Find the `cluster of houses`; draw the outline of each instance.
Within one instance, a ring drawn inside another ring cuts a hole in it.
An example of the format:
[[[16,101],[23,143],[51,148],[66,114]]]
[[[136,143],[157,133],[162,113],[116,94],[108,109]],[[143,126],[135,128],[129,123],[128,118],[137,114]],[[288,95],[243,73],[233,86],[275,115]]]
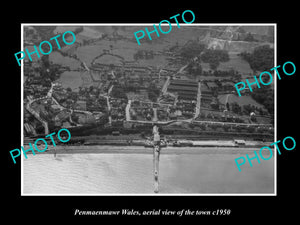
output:
[[[34,98],[38,98],[42,97],[46,95],[51,85],[51,83],[50,79],[42,77],[40,74],[38,65],[37,63],[33,63],[29,64],[30,63],[25,63],[25,66],[26,70],[24,70],[25,74],[24,79],[24,97],[31,96]]]
[[[123,124],[123,120],[124,122],[126,119],[126,113],[125,109],[127,104],[127,99],[119,98],[109,98],[110,116],[112,120],[113,123],[118,124]]]
[[[41,117],[51,119],[56,126],[62,125],[67,121],[78,123],[93,122],[105,114],[109,118],[110,125],[118,125],[123,126],[128,117],[127,112],[132,120],[151,121],[155,121],[182,120],[194,118],[197,114],[201,119],[201,109],[216,110],[225,110],[226,106],[219,106],[217,99],[218,94],[226,94],[234,92],[234,82],[229,78],[208,80],[186,80],[180,79],[180,74],[175,74],[170,70],[137,66],[134,62],[126,62],[122,59],[120,65],[106,64],[102,64],[93,62],[89,69],[89,74],[93,82],[93,86],[79,88],[79,92],[75,92],[68,88],[64,88],[58,84],[53,86],[52,96],[62,108],[52,109],[41,111]],[[47,95],[50,88],[51,82],[43,80],[33,67],[32,76],[26,78],[28,84],[25,90],[26,94],[32,95],[35,99]],[[205,116],[205,120],[228,122],[243,122],[239,118],[214,115],[210,117]],[[136,56],[144,58],[151,57],[151,53],[142,51]],[[164,91],[161,91],[167,79],[169,82]],[[129,109],[125,109],[128,105],[128,99],[132,100]],[[31,130],[29,122],[25,129]],[[155,90],[160,97],[157,100]],[[56,104],[48,103],[52,106]],[[72,111],[75,116],[70,114]],[[107,52],[102,55],[110,53]]]
[[[153,103],[149,102],[144,102],[136,100],[134,101],[132,101],[129,111],[130,115],[130,118],[133,120],[148,121],[152,121],[153,119],[154,114],[153,107]]]
[[[203,107],[213,109],[225,109],[225,105],[219,105],[217,100],[216,99],[218,95],[223,94],[230,94],[235,93],[234,84],[234,82],[229,79],[224,79],[220,80],[219,79],[215,80],[203,80],[202,79],[200,88],[201,90],[201,107]]]
[[[170,114],[169,116],[171,120],[174,119],[188,119],[192,118],[195,113],[196,103],[197,103],[198,91],[198,87],[199,83],[195,81],[187,80],[182,80],[172,79],[168,87],[167,92],[174,94],[176,96],[176,100],[175,104],[171,107],[170,108]]]

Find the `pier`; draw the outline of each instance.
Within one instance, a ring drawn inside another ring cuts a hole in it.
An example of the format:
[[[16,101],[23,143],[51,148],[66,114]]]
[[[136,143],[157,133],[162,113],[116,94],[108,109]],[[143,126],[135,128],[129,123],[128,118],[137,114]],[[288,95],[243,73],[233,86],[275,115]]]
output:
[[[153,127],[153,159],[154,177],[154,192],[157,193],[159,192],[159,182],[158,178],[159,174],[159,165],[160,147],[160,137],[159,133],[158,128],[155,124]]]

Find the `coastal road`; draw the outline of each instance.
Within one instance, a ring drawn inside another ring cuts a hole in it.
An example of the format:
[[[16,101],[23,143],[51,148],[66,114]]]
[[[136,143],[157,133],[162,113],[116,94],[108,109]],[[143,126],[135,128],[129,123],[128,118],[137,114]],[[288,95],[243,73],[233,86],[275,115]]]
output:
[[[99,145],[95,146],[55,146],[56,154],[148,154],[153,155],[153,148],[148,146],[148,148],[141,146],[126,146]],[[259,150],[259,147],[254,147],[256,146],[250,147],[173,147],[170,146],[161,148],[160,155],[169,154],[224,154],[222,153],[231,154],[238,154],[253,153],[254,150]],[[36,153],[39,154],[54,154],[54,147],[48,145],[48,150],[42,153]],[[265,150],[262,154],[267,153]],[[28,151],[28,155],[32,154]],[[29,147],[25,145],[24,148]]]

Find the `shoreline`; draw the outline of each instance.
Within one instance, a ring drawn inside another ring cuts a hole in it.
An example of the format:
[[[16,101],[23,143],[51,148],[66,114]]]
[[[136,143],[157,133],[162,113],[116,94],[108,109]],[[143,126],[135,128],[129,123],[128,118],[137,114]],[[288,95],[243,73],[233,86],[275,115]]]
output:
[[[149,147],[139,146],[108,146],[102,145],[100,146],[55,146],[57,147],[50,146],[45,152],[41,152],[35,151],[36,154],[80,154],[148,154],[153,155],[153,148]],[[185,154],[231,154],[252,153],[256,150],[258,150],[262,147],[257,146],[239,147],[179,147],[173,147],[167,146],[169,147],[162,147],[160,153],[163,154],[178,154],[176,155]],[[32,154],[32,152],[30,151],[27,153]]]

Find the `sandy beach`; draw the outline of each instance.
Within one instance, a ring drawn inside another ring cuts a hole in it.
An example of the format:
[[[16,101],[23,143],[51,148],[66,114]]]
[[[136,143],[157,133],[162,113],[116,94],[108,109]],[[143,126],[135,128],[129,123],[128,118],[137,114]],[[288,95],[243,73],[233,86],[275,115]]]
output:
[[[58,146],[54,147],[49,145],[48,148],[45,152],[39,152],[35,151],[36,155],[41,154],[54,154],[56,151],[56,154],[77,154],[81,153],[106,154],[153,154],[153,147],[135,146],[122,146],[100,145],[92,145],[88,146],[82,145],[80,146]],[[167,146],[169,147],[161,147],[161,154],[242,154],[253,153],[254,150],[259,150],[260,147],[204,147],[173,147]],[[29,146],[24,146],[25,150],[29,148]],[[268,152],[265,151],[262,153],[268,155]],[[26,153],[32,154],[32,152],[30,151]],[[45,147],[39,147],[42,149]]]

